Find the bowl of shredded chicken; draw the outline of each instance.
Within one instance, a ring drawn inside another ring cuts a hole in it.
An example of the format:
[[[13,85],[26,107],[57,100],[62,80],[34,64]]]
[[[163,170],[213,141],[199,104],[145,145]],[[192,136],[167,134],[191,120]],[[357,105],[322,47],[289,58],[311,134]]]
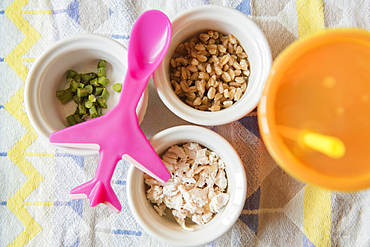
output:
[[[195,246],[208,243],[225,234],[236,222],[242,210],[246,195],[246,178],[243,164],[233,147],[222,137],[215,132],[203,127],[189,125],[170,128],[155,135],[149,141],[171,174],[170,178],[165,184],[133,167],[130,167],[127,180],[127,195],[130,208],[137,221],[146,232],[163,243],[179,246]]]
[[[148,175],[144,175],[145,184],[149,187],[146,193],[147,199],[152,203],[154,208],[160,216],[166,215],[165,210],[169,208],[175,219],[181,226],[185,230],[194,231],[194,228],[190,228],[185,225],[186,219],[191,219],[195,224],[202,225],[208,223],[212,218],[214,214],[219,213],[229,201],[229,196],[226,191],[227,187],[227,180],[225,170],[225,164],[216,153],[202,146],[195,142],[190,142],[180,145],[174,145],[169,148],[162,157],[164,163],[172,175],[168,182],[162,183],[152,178]]]

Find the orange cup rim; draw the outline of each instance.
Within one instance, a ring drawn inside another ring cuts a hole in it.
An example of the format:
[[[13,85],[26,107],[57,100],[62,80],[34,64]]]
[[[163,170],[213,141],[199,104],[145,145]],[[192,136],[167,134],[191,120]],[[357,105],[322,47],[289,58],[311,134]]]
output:
[[[261,135],[268,151],[277,164],[293,177],[305,183],[332,190],[343,191],[356,191],[370,187],[370,173],[364,174],[360,176],[352,177],[338,177],[322,174],[309,168],[302,163],[289,152],[277,130],[275,116],[275,105],[276,95],[280,83],[276,83],[284,74],[288,66],[309,49],[318,45],[319,41],[325,36],[330,43],[330,38],[334,38],[338,35],[344,35],[345,38],[354,39],[345,34],[355,34],[356,37],[366,37],[370,41],[370,31],[354,28],[337,28],[335,29],[327,29],[319,31],[305,37],[301,38],[294,42],[278,55],[274,61],[268,78],[266,82],[258,108],[258,121]]]

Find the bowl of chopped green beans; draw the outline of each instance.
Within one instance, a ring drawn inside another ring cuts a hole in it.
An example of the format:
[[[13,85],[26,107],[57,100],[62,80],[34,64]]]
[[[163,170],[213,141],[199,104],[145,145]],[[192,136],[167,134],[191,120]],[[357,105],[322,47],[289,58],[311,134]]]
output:
[[[42,53],[33,64],[26,78],[24,95],[27,115],[33,127],[40,136],[49,143],[49,135],[53,132],[103,115],[116,105],[120,96],[121,85],[125,78],[127,67],[127,49],[119,43],[107,37],[91,34],[82,34],[68,37],[55,43]],[[146,111],[148,100],[148,91],[145,90],[139,102],[136,110],[139,123],[143,120]],[[99,154],[97,150],[63,147],[57,147],[58,150],[75,155],[94,155]]]

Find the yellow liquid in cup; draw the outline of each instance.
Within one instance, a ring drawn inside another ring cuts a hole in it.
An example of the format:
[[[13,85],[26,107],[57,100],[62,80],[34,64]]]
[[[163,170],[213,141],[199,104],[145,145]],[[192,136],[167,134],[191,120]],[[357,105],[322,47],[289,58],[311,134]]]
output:
[[[298,129],[307,129],[318,133],[337,137],[343,141],[346,148],[345,155],[339,159],[334,159],[318,152],[301,146],[295,141],[283,138],[283,142],[292,154],[307,167],[322,174],[333,177],[356,177],[370,172],[370,40],[358,40],[348,35],[335,35],[329,39],[322,39],[322,42],[316,40],[315,44],[291,63],[282,77],[276,96],[275,105],[275,116],[277,125],[287,126]]]

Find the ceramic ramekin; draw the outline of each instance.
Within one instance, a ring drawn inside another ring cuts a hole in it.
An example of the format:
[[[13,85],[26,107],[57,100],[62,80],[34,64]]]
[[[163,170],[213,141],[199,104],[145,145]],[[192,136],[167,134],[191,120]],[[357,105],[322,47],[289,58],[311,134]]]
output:
[[[127,178],[127,195],[130,208],[137,221],[146,232],[155,238],[166,244],[178,246],[199,246],[210,242],[218,238],[227,232],[235,223],[240,215],[244,205],[247,191],[246,176],[244,167],[238,155],[232,146],[222,137],[215,132],[203,127],[186,125],[169,128],[153,136],[149,141],[157,153],[161,155],[172,145],[190,142],[196,142],[209,149],[217,153],[226,165],[226,174],[228,181],[227,192],[230,198],[228,203],[221,212],[216,214],[211,221],[202,226],[192,225],[195,229],[193,232],[186,231],[176,222],[172,215],[159,216],[147,199],[143,177],[143,172],[131,166]]]
[[[239,119],[251,112],[257,105],[260,99],[269,72],[271,67],[272,59],[270,49],[267,41],[264,35],[256,24],[244,14],[237,10],[227,7],[215,5],[206,5],[190,9],[180,14],[172,20],[172,38],[171,45],[163,61],[153,75],[153,81],[159,96],[166,106],[175,114],[181,118],[189,122],[201,125],[219,125],[229,123]],[[179,44],[200,33],[209,30],[214,30],[226,34],[232,34],[237,38],[247,54],[250,65],[250,69],[251,73],[246,91],[240,100],[230,107],[216,112],[202,111],[193,108],[182,102],[174,92],[170,82],[170,74],[169,72],[170,62],[175,50]]]
[[[107,87],[110,96],[107,103],[109,109],[104,109],[103,113],[109,111],[118,101],[120,95],[111,88],[114,83],[123,83],[127,68],[127,49],[119,43],[109,38],[103,36],[91,34],[83,34],[68,37],[57,42],[44,51],[36,60],[29,72],[26,80],[24,93],[27,115],[32,125],[41,138],[49,142],[49,135],[53,132],[67,127],[66,117],[74,112],[76,108],[76,104],[72,101],[62,105],[56,95],[56,91],[67,88],[66,72],[71,69],[81,73],[96,71],[96,67],[99,60],[103,59],[107,61],[107,78],[111,80]],[[98,154],[98,150],[94,150],[64,147],[54,146],[67,153],[78,155],[94,155]],[[137,112],[139,123],[143,120],[146,110],[148,99],[147,89],[138,103]]]

